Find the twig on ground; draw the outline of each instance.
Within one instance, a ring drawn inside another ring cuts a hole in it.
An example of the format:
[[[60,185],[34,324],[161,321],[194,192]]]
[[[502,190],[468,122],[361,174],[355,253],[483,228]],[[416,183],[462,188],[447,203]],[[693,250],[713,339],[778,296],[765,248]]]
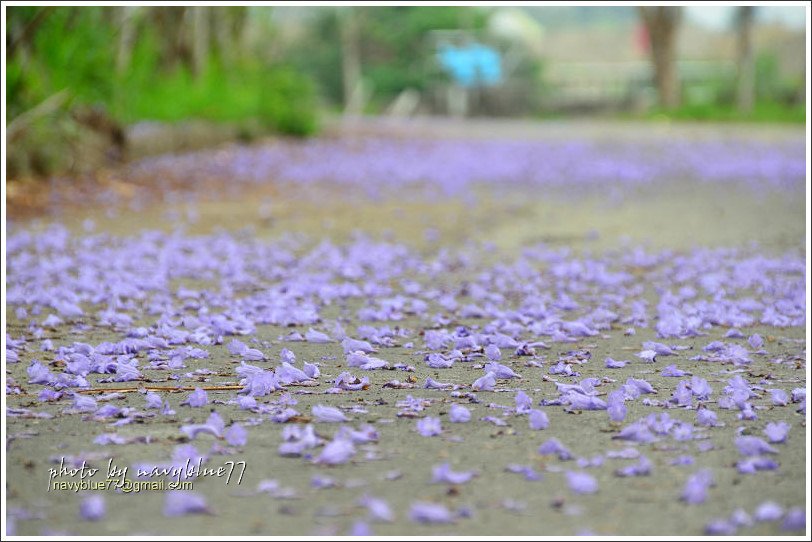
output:
[[[136,388],[99,388],[76,390],[77,393],[90,394],[112,393],[117,392],[121,393],[136,392],[144,390],[151,391],[165,391],[169,392],[192,391],[198,388],[208,391],[214,391],[237,390],[245,388],[241,385],[218,385],[216,386],[199,386],[195,387],[185,386],[180,387],[158,386],[140,386]]]

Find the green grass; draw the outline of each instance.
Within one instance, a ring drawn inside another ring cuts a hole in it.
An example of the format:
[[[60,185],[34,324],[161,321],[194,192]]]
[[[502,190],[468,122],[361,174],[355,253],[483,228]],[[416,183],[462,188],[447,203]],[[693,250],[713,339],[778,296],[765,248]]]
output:
[[[288,68],[280,67],[262,69],[253,67],[229,71],[213,65],[197,78],[187,70],[179,69],[163,77],[132,82],[123,81],[116,86],[111,106],[113,115],[125,123],[147,120],[174,122],[190,119],[202,119],[220,122],[258,121],[267,128],[290,135],[310,135],[316,128],[312,88],[308,81]]]
[[[311,80],[281,63],[253,58],[235,62],[224,62],[213,50],[202,73],[195,75],[182,61],[171,67],[161,65],[160,46],[152,27],[140,32],[129,66],[120,74],[116,69],[117,30],[102,8],[54,8],[38,29],[25,53],[16,52],[8,57],[6,85],[10,120],[58,92],[66,89],[70,97],[69,106],[82,105],[103,106],[118,122],[129,123],[141,120],[175,121],[197,119],[226,122],[257,121],[270,130],[293,135],[308,135],[315,131],[316,110],[314,89]],[[12,23],[21,28],[36,15],[37,9],[12,8]]]
[[[744,122],[804,124],[806,120],[806,110],[805,105],[789,106],[774,102],[757,102],[750,113],[743,113],[737,110],[734,105],[700,104],[687,104],[671,111],[667,111],[660,109],[652,110],[645,117],[656,120],[684,120],[722,122]]]

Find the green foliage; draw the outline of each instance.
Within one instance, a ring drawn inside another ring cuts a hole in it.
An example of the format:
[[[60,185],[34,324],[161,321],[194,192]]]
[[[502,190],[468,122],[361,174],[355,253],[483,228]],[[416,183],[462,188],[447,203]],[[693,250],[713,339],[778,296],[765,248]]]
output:
[[[382,7],[354,7],[361,39],[361,57],[363,68],[363,78],[373,91],[373,99],[379,106],[387,103],[407,88],[424,89],[436,74],[432,72],[430,55],[434,52],[428,37],[430,31],[464,29],[475,31],[484,28],[486,14],[470,7],[412,6]],[[343,103],[341,51],[339,45],[341,41],[339,18],[347,14],[332,9],[323,11],[315,21],[311,31],[291,47],[287,54],[292,64],[301,72],[309,74],[316,82],[319,96],[332,105]]]
[[[777,56],[772,53],[759,54],[756,60],[756,94],[759,99],[789,106],[802,104],[805,100],[805,82],[802,75],[793,80],[782,76]]]
[[[684,92],[685,102],[678,109],[671,111],[656,110],[651,113],[651,117],[681,120],[714,121],[800,123],[806,123],[806,110],[804,100],[804,82],[800,80],[793,80],[782,77],[777,58],[774,53],[762,53],[756,58],[755,73],[755,103],[751,112],[745,114],[736,108],[736,75],[719,75],[703,81],[704,92],[710,98],[705,100],[692,99],[692,92]]]
[[[276,70],[263,72],[260,81],[260,91],[258,108],[261,117],[279,132],[299,136],[305,136],[314,132],[316,128],[313,106],[314,94],[310,82],[299,73],[289,68],[281,68]]]
[[[732,103],[722,104],[711,103],[703,104],[686,104],[675,110],[667,111],[656,110],[650,113],[650,118],[657,120],[679,120],[739,122],[795,123],[802,124],[806,122],[806,110],[805,105],[787,105],[772,101],[757,101],[751,113],[740,113]]]
[[[313,90],[321,101],[330,104],[338,104],[342,102],[343,88],[342,89],[341,53],[339,37],[338,21],[331,9],[311,22],[312,26],[305,39],[298,40],[295,45],[285,51],[285,57],[288,62],[297,72],[308,75],[315,83]]]
[[[255,58],[236,61],[227,65],[212,54],[205,68],[197,77],[181,61],[170,67],[162,65],[160,43],[152,25],[141,24],[129,66],[123,73],[117,74],[115,67],[118,33],[110,8],[94,7],[71,8],[51,8],[39,25],[25,52],[15,52],[7,61],[7,82],[9,120],[63,89],[68,89],[74,104],[102,105],[119,121],[128,123],[140,120],[175,121],[192,118],[231,122],[258,121],[268,128],[291,135],[308,135],[315,130],[315,103],[311,81],[286,66],[266,63]],[[38,8],[11,8],[9,22],[19,30],[36,17]]]
[[[68,89],[75,100],[85,103],[108,103],[112,96],[113,82],[111,77],[113,32],[109,26],[104,23],[102,8],[90,7],[79,10],[70,8],[50,8],[32,39],[27,59],[18,53],[7,60],[8,71],[7,88],[10,117],[15,116],[63,89]],[[28,9],[10,18],[9,22],[29,23],[37,13]],[[9,8],[10,13],[19,8]]]
[[[312,134],[316,129],[314,101],[311,82],[306,78],[286,67],[265,67],[248,65],[238,70],[227,70],[213,62],[200,76],[195,77],[188,68],[180,67],[157,81],[143,80],[134,74],[119,86],[113,110],[116,116],[127,122],[145,119],[165,121],[177,121],[193,118],[227,122],[260,121],[266,128],[286,134],[301,136]]]

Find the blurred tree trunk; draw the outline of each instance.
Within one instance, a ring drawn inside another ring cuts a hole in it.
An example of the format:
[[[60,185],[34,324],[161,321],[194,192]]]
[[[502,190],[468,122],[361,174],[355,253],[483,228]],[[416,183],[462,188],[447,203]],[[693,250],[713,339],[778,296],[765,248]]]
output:
[[[655,79],[660,105],[665,109],[673,109],[679,105],[680,97],[679,80],[676,63],[676,42],[677,32],[681,19],[681,7],[646,6],[638,8],[648,33]]]
[[[234,54],[234,48],[236,41],[234,40],[232,20],[233,16],[231,7],[218,7],[213,20],[214,31],[217,50],[219,54],[220,61],[227,66],[233,62]]]
[[[135,42],[136,32],[139,12],[141,8],[137,6],[116,7],[117,22],[119,29],[119,37],[118,48],[116,58],[116,71],[119,75],[126,71],[130,64],[133,49]]]
[[[360,105],[359,95],[361,91],[361,68],[358,19],[355,8],[349,7],[340,8],[338,13],[341,41],[343,94],[345,113],[359,113]]]
[[[215,45],[222,63],[228,65],[242,58],[245,45],[246,10],[246,6],[229,6],[216,8],[212,14],[211,21],[214,31]]]
[[[235,58],[242,59],[249,55],[248,54],[250,48],[251,26],[251,19],[248,12],[249,7],[241,6],[236,13],[234,22],[235,44],[237,53]]]
[[[185,21],[188,8],[180,7],[159,6],[148,8],[151,22],[154,26],[157,37],[160,41],[161,53],[161,66],[165,69],[170,69],[180,64],[187,64],[191,56],[186,41]]]
[[[192,53],[193,67],[195,75],[199,77],[205,70],[208,63],[210,36],[209,28],[210,24],[210,11],[208,7],[200,6],[196,6],[192,8],[193,24],[193,39]]]
[[[740,112],[747,113],[752,111],[755,99],[755,65],[752,40],[755,7],[751,6],[742,6],[737,9],[736,23],[738,39],[737,48],[737,107]]]

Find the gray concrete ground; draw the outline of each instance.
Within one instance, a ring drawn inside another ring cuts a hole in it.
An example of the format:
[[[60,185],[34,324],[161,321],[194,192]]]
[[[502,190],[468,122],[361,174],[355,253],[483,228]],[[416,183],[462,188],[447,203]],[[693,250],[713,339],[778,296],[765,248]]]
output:
[[[195,489],[207,497],[212,514],[170,518],[162,516],[162,493],[107,494],[107,518],[98,522],[83,521],[78,515],[79,495],[46,490],[49,458],[101,451],[123,466],[139,460],[166,458],[178,441],[180,424],[205,420],[210,410],[179,407],[186,393],[166,394],[178,415],[113,429],[124,437],[152,436],[153,442],[100,448],[90,441],[106,429],[77,415],[59,415],[65,404],[39,406],[34,396],[39,387],[26,385],[25,370],[31,358],[48,359],[46,355],[27,353],[6,371],[26,393],[7,396],[7,406],[54,413],[54,419],[7,418],[7,504],[19,534],[140,535],[289,535],[346,534],[364,514],[355,501],[365,493],[386,499],[397,515],[393,523],[370,524],[376,535],[414,535],[700,535],[708,521],[771,500],[783,506],[805,506],[806,428],[803,416],[792,415],[790,440],[781,447],[779,471],[741,475],[731,465],[737,459],[732,430],[741,424],[734,411],[718,410],[726,430],[708,432],[714,450],[698,454],[694,443],[653,445],[644,451],[655,465],[650,477],[617,478],[613,466],[593,470],[601,489],[593,495],[573,495],[557,468],[570,466],[535,452],[553,434],[580,457],[625,446],[610,439],[617,430],[602,412],[566,413],[559,407],[547,407],[550,429],[530,432],[524,418],[514,418],[504,428],[485,423],[447,424],[448,391],[382,389],[382,383],[406,374],[371,371],[369,391],[334,395],[321,394],[344,368],[340,345],[282,344],[276,338],[290,330],[260,325],[257,336],[274,344],[268,353],[273,360],[284,345],[295,349],[299,361],[320,360],[323,376],[315,388],[291,388],[304,414],[315,404],[365,407],[369,413],[353,415],[354,422],[374,422],[380,434],[375,459],[328,468],[277,455],[281,426],[268,422],[249,428],[249,444],[234,456],[213,457],[214,465],[235,457],[248,463],[243,482],[238,485],[213,478],[195,482]],[[267,185],[229,198],[195,203],[196,220],[186,226],[189,234],[206,234],[221,228],[231,231],[246,229],[258,237],[271,239],[293,232],[317,239],[325,236],[340,242],[361,230],[431,252],[424,234],[428,226],[437,231],[439,245],[458,246],[471,239],[494,244],[494,259],[516,255],[522,247],[539,243],[599,254],[629,244],[683,252],[695,246],[753,247],[770,254],[805,254],[805,202],[796,194],[735,192],[686,180],[610,202],[599,194],[576,199],[563,194],[499,191],[499,197],[482,187],[475,204],[440,198],[430,201],[401,198],[371,202],[359,197],[338,197],[332,187],[320,187],[306,193],[284,192]],[[760,361],[747,368],[749,377],[768,372],[788,390],[806,385],[805,329],[756,326],[745,331],[767,337],[770,356],[799,361],[767,367]],[[170,215],[185,212],[184,206],[159,204],[139,212],[125,210],[113,217],[94,209],[73,209],[58,219],[78,234],[85,219],[94,218],[97,231],[126,236],[145,228],[174,228]],[[564,350],[588,348],[593,362],[579,367],[583,377],[604,376],[603,358],[631,359],[645,340],[659,340],[651,329],[640,329],[636,337],[625,337],[620,329],[612,329],[607,340],[589,338],[545,352],[551,359]],[[525,379],[500,385],[500,392],[481,392],[482,403],[470,406],[474,420],[499,413],[487,404],[512,405],[516,388],[523,388],[535,401],[556,396],[554,383],[542,379],[548,368],[526,367],[524,359],[510,358],[510,364]],[[638,126],[553,125],[546,130],[531,124],[482,123],[472,132],[507,137],[554,137],[562,131],[606,137],[640,138]],[[447,431],[441,437],[423,438],[414,431],[415,419],[397,418],[395,403],[409,394],[434,400],[427,413],[440,416]],[[390,348],[380,353],[386,360],[414,365],[417,384],[429,377],[446,382],[471,382],[482,373],[466,363],[444,371],[430,369],[406,349]],[[728,377],[718,365],[687,360],[711,340],[723,338],[723,330],[715,329],[705,338],[667,340],[693,349],[672,360],[721,391]],[[408,520],[409,504],[419,498],[472,509],[473,514],[450,525],[420,525]],[[689,506],[678,499],[687,476],[701,466],[715,469],[717,484],[704,506]],[[658,375],[665,362],[649,366],[634,363],[611,374],[619,383],[631,376],[646,379],[663,392],[653,397],[666,401],[674,381]],[[454,470],[477,469],[481,474],[466,485],[430,484],[431,466],[448,461]],[[234,361],[219,346],[205,365],[218,373],[205,384],[234,383]],[[79,340],[93,344],[118,337],[96,329],[79,338],[64,327],[47,332],[57,346]],[[253,494],[259,480],[272,478],[293,491],[288,500]],[[532,464],[545,476],[535,483],[503,471],[508,463]],[[672,128],[705,139],[739,130],[737,126]],[[230,404],[214,406],[227,422],[257,417]],[[758,430],[769,421],[786,420],[788,409],[759,410]],[[7,307],[8,333],[14,337],[26,334],[26,325]],[[781,533],[779,523],[760,523],[740,534],[772,535]],[[340,487],[327,489],[311,488],[312,475],[334,476]],[[669,467],[670,460],[685,453],[696,454],[696,466]],[[752,137],[798,137],[797,131],[767,128]],[[660,410],[632,403],[626,422]],[[142,408],[143,396],[132,392],[114,404]],[[37,230],[54,219],[43,217],[13,226]],[[669,410],[670,416],[694,422],[694,411]],[[194,442],[203,451],[215,441],[205,434]],[[214,391],[209,399],[228,400],[235,391]],[[423,124],[397,132],[405,137],[425,129]],[[460,130],[452,125],[432,134],[459,135]],[[668,137],[665,127],[651,127],[652,137]],[[335,427],[316,423],[317,430],[329,436]],[[393,470],[402,473],[395,481],[386,478]],[[413,328],[420,323],[406,320],[399,325]],[[766,396],[753,402],[769,407]],[[377,124],[364,130],[386,130]]]

